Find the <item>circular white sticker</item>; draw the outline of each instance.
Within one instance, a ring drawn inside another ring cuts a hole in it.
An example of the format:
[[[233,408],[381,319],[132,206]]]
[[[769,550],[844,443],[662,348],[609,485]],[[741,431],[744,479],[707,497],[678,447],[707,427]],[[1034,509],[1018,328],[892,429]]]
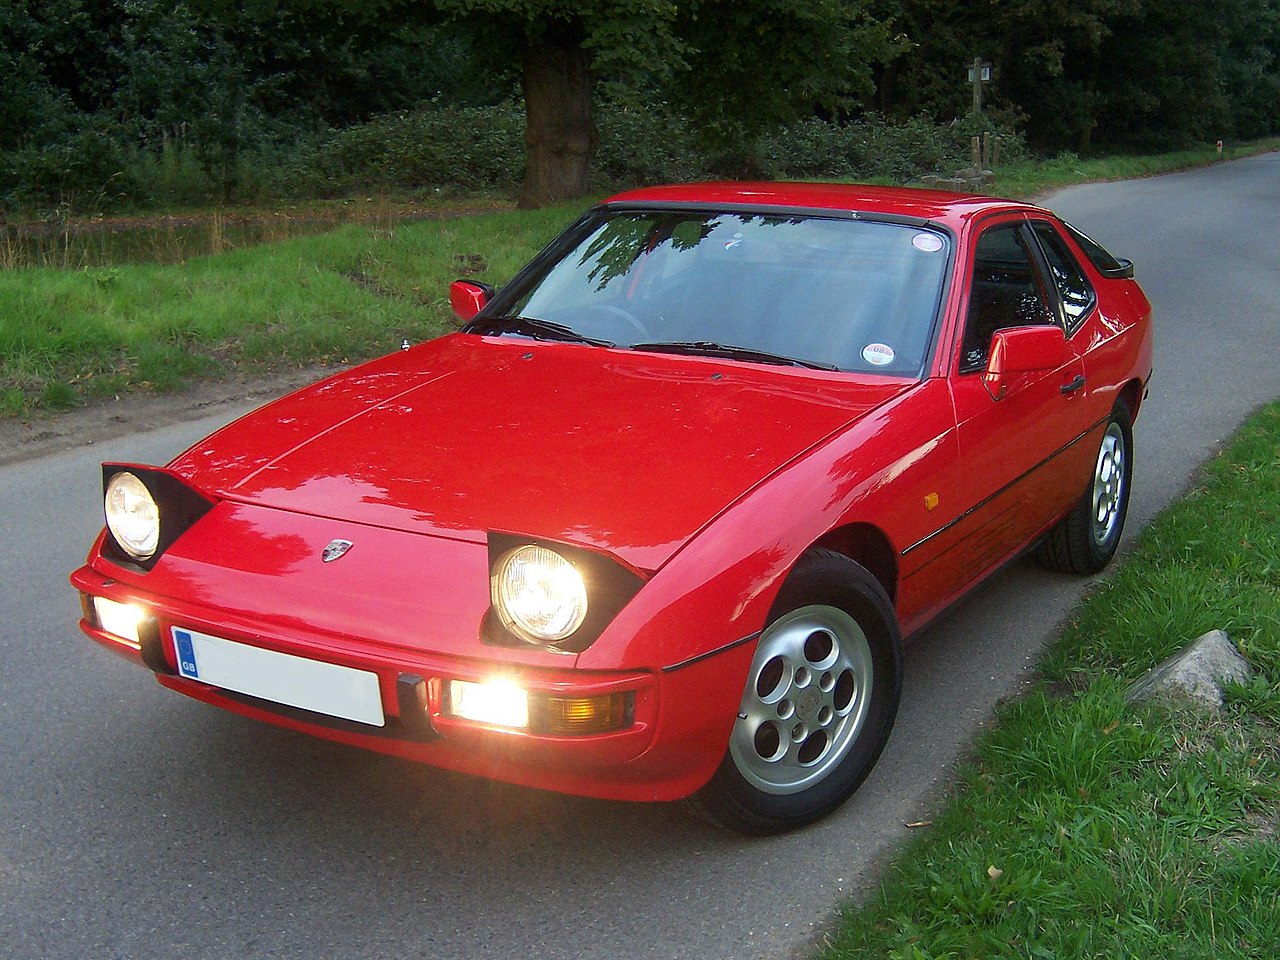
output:
[[[917,233],[912,240],[913,246],[920,251],[927,253],[935,253],[943,249],[944,244],[941,238],[934,234],[930,233]]]
[[[895,351],[888,345],[881,343],[873,343],[866,346],[862,352],[862,357],[867,363],[877,366],[890,365],[896,358]]]

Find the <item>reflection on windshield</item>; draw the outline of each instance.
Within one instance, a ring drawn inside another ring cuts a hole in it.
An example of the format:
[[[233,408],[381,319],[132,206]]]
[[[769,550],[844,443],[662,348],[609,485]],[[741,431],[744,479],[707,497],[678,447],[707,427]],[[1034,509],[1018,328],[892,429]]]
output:
[[[913,226],[875,221],[740,213],[626,211],[607,214],[591,223],[579,241],[555,263],[516,291],[504,291],[504,312],[542,318],[624,347],[638,344],[717,343],[844,369],[913,376],[919,373],[930,345],[951,245],[945,234]]]

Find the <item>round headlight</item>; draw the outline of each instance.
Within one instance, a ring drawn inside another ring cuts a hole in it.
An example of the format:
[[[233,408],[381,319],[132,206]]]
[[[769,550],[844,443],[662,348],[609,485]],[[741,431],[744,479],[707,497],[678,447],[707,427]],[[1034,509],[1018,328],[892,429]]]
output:
[[[493,571],[491,585],[494,606],[505,627],[530,642],[552,643],[567,638],[581,626],[587,611],[586,587],[581,575],[571,563],[553,550],[538,545],[525,545],[512,550],[500,558]]]
[[[119,546],[136,559],[145,560],[154,555],[158,547],[160,534],[160,519],[158,506],[145,484],[135,474],[125,471],[114,475],[108,484],[105,496],[105,512],[107,525]]]

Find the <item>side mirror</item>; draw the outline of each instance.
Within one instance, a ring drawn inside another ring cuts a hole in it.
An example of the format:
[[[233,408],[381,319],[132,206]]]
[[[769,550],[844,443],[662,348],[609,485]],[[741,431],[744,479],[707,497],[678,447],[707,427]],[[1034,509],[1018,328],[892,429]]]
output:
[[[487,284],[456,279],[450,286],[450,304],[455,315],[463,322],[469,322],[484,308],[494,295],[494,288]]]
[[[1014,375],[1056,369],[1067,360],[1067,346],[1064,331],[1055,325],[1000,328],[992,336],[988,365],[983,377],[987,389],[993,400],[1002,399],[1007,390],[1009,378]]]

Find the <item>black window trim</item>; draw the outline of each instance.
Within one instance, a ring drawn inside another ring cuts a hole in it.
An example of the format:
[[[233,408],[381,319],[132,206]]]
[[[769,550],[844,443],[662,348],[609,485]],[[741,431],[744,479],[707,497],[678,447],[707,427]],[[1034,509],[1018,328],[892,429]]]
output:
[[[1081,230],[1065,220],[1059,221],[1072,242],[1085,256],[1085,257],[1104,279],[1132,279],[1134,275],[1134,263],[1126,258],[1113,256],[1107,249]]]

